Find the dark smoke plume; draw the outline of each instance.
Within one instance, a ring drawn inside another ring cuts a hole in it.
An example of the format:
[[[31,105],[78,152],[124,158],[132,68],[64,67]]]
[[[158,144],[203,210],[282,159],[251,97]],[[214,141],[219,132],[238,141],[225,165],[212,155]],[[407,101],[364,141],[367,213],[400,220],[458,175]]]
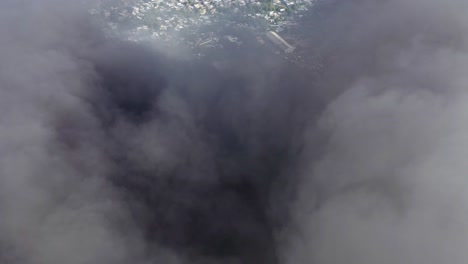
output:
[[[105,37],[97,26],[88,20],[85,7],[78,3],[33,0],[16,2],[4,0],[0,4],[0,231],[0,263],[246,263],[316,263],[320,264],[427,263],[467,263],[468,215],[466,164],[467,110],[465,106],[468,62],[466,3],[460,0],[439,1],[431,0],[387,0],[320,1],[303,22],[302,36],[311,40],[310,52],[324,65],[319,72],[311,72],[282,61],[255,47],[220,52],[200,61],[173,55],[181,52]]]

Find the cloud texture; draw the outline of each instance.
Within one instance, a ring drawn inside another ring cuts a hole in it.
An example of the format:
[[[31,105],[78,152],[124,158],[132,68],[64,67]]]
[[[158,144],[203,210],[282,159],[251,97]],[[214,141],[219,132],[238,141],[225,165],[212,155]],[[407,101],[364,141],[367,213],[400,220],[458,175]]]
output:
[[[324,61],[322,71],[311,73],[286,64],[255,48],[216,54],[202,62],[185,59],[144,45],[106,38],[86,16],[85,7],[77,4],[49,1],[0,1],[0,263],[299,263],[340,264],[407,263],[414,264],[465,263],[468,258],[468,181],[466,159],[468,148],[467,68],[468,5],[465,1],[381,0],[326,1],[318,5],[304,27],[315,40],[311,52]]]

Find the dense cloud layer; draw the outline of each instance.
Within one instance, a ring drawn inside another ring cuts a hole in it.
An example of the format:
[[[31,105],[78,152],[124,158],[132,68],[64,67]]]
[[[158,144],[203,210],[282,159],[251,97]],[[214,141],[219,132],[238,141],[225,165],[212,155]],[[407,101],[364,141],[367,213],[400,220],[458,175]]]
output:
[[[468,66],[467,39],[466,1],[363,1],[346,2],[327,19],[331,32],[339,32],[332,45],[324,46],[323,52],[335,52],[336,58],[325,72],[325,82],[344,92],[328,105],[319,122],[320,129],[328,135],[326,151],[320,159],[311,161],[305,153],[302,172],[305,179],[301,201],[297,206],[297,217],[306,233],[293,239],[293,251],[286,254],[291,263],[412,263],[465,263],[468,257],[465,249],[468,242],[467,222],[468,216],[466,164],[467,140],[467,78],[465,72]],[[319,200],[319,209],[309,214],[310,202],[313,198]],[[314,154],[315,148],[309,145],[309,152]]]
[[[468,238],[468,214],[466,166],[468,110],[465,106],[468,62],[466,3],[460,0],[439,1],[431,0],[392,1],[364,0],[325,2],[316,9],[321,18],[305,22],[305,28],[315,40],[313,53],[323,60],[324,67],[320,73],[306,72],[273,58],[263,51],[252,48],[217,54],[203,61],[195,61],[147,46],[107,38],[87,19],[84,7],[32,0],[16,2],[4,0],[0,4],[0,190],[0,263],[7,263],[246,263],[365,263],[466,263]]]

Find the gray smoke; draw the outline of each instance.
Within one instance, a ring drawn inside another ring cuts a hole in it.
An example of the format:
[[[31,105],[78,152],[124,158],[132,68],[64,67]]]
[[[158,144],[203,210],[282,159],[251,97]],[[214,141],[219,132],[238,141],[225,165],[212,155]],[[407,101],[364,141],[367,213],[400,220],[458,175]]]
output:
[[[364,1],[343,2],[327,19],[328,35],[333,35],[333,42],[320,47],[323,52],[333,54],[325,74],[325,84],[343,92],[327,106],[319,122],[318,129],[327,135],[326,149],[319,159],[311,160],[316,151],[313,146],[308,146],[303,157],[302,174],[304,181],[301,194],[294,213],[303,233],[292,238],[285,258],[291,263],[358,263],[362,264],[381,263],[465,263],[468,258],[466,247],[468,239],[467,167],[466,163],[467,141],[467,78],[465,72],[468,66],[466,13],[468,5],[466,1]],[[313,125],[304,138],[307,145],[308,134],[317,133]]]
[[[274,231],[285,224],[285,206],[270,207],[270,197],[280,180],[283,187],[290,182],[283,175],[289,163],[288,156],[293,150],[294,125],[306,117],[300,113],[305,90],[301,76],[290,78],[289,70],[259,51],[239,51],[235,54],[216,54],[213,59],[202,61],[185,60],[169,56],[148,46],[107,38],[87,18],[85,8],[79,4],[69,7],[57,2],[31,1],[23,3],[4,3],[1,19],[1,105],[1,187],[0,212],[4,216],[1,226],[0,257],[2,263],[176,263],[217,261],[239,263],[278,262]]]
[[[364,0],[320,2],[304,23],[304,33],[313,40],[311,51],[325,65],[320,72],[307,72],[273,58],[266,52],[252,48],[221,52],[201,61],[195,61],[165,50],[105,37],[86,15],[86,6],[79,3],[35,0],[18,1],[0,0],[0,239],[0,263],[9,263],[317,263],[321,264],[358,263],[466,263],[468,239],[468,205],[465,157],[468,151],[466,139],[468,110],[465,106],[468,62],[468,19],[464,17],[468,4],[460,0],[439,1],[433,0]]]

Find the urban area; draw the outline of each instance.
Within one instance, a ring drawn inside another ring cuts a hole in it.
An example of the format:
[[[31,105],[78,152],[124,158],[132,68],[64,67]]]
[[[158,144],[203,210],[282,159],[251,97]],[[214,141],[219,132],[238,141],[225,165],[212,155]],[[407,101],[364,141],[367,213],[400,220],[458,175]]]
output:
[[[96,6],[90,10],[91,14],[96,15],[109,31],[109,33],[123,35],[130,40],[138,41],[151,40],[164,41],[177,44],[181,44],[191,48],[195,48],[201,55],[213,48],[222,47],[222,41],[227,41],[241,47],[244,41],[241,36],[225,33],[228,31],[219,32],[220,28],[215,25],[223,25],[223,29],[229,28],[233,29],[240,28],[247,29],[255,35],[255,40],[261,44],[267,42],[276,47],[275,53],[288,54],[289,58],[296,60],[301,57],[291,55],[295,50],[294,44],[287,41],[281,35],[284,29],[294,25],[294,19],[302,16],[313,4],[315,0],[117,0],[100,0]]]

